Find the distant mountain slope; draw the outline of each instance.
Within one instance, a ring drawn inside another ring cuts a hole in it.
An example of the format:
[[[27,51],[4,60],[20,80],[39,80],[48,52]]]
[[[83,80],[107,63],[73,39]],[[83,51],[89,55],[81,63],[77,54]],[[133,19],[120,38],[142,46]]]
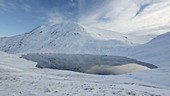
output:
[[[129,48],[128,57],[132,57],[137,59],[140,60],[154,64],[158,65],[159,66],[169,66],[170,62],[170,39],[169,41],[170,37],[170,32],[163,34],[158,36],[149,42],[149,43],[134,47]]]
[[[122,34],[108,31],[97,30],[98,33],[94,33],[96,32],[94,31],[87,32],[90,30],[86,30],[86,28],[76,23],[70,22],[65,22],[63,23],[51,24],[38,27],[30,32],[25,34],[16,36],[4,38],[0,38],[1,43],[0,44],[0,50],[3,51],[10,53],[19,53],[26,52],[30,53],[35,52],[62,53],[90,53],[88,54],[96,53],[103,54],[107,51],[108,52],[118,49],[122,47],[126,47],[129,44],[131,44],[130,39],[129,41],[125,40],[128,38],[124,38]],[[105,34],[103,33],[101,32],[105,32]],[[107,37],[109,36],[110,38]]]

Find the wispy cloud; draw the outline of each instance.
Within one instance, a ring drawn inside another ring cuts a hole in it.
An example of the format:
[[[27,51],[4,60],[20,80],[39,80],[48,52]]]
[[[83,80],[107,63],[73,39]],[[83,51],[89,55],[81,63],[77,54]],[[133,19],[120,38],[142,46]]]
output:
[[[64,15],[60,13],[56,10],[52,11],[49,12],[45,14],[47,14],[47,18],[45,18],[49,20],[47,21],[50,23],[56,23],[61,22],[67,20],[67,19]]]
[[[6,4],[5,5],[5,0],[0,0],[0,13],[4,13],[3,14],[8,10]]]
[[[135,6],[137,5],[133,5],[133,0],[126,0],[126,2],[123,0],[101,0],[101,1],[99,0],[101,2],[97,2],[98,0],[93,0],[96,1],[96,3],[93,3],[93,5],[90,10],[91,11],[87,11],[85,15],[84,13],[82,16],[81,15],[78,21],[83,24],[85,24],[89,26],[102,28],[104,29],[108,29],[112,30],[112,28],[117,26],[119,26],[115,24],[122,24],[127,21],[125,20],[131,20],[129,19],[135,15],[136,14],[130,14],[132,13],[136,13],[134,12],[138,9],[135,9]],[[81,4],[81,6],[86,6],[82,4]],[[86,10],[85,8],[84,10]]]
[[[53,23],[65,21],[76,21],[77,17],[78,19],[77,9],[78,5],[77,0],[66,0],[68,1],[64,3],[64,4],[54,8],[50,10],[49,9],[47,13],[46,11],[47,16],[48,16],[47,18],[49,23]]]
[[[26,12],[31,12],[32,8],[30,5],[24,4],[20,7]]]
[[[117,2],[124,2],[124,0],[52,0],[54,3],[50,5],[51,4],[47,1],[39,0],[0,0],[0,7],[1,7],[0,11],[1,13],[10,12],[15,12],[19,11],[24,14],[31,14],[32,16],[35,15],[35,17],[39,19],[50,23],[54,23],[63,21],[72,20],[76,21],[80,23],[86,24],[94,26],[105,26],[107,22],[107,24],[108,24],[114,20],[115,16],[117,16],[122,13],[116,11],[115,6],[122,6],[120,5],[115,5],[119,3],[115,3]],[[48,3],[50,4],[45,4]]]
[[[112,19],[114,15],[112,13],[111,15],[111,11],[113,8],[113,4],[111,7],[111,3],[116,0],[110,1],[112,0],[91,0],[94,1],[90,3],[93,5],[89,5],[89,2],[86,2],[86,0],[79,0],[79,9],[80,19],[79,17],[78,22],[84,24],[95,27],[99,27],[101,28],[105,26],[107,22],[108,23],[111,22]],[[83,12],[85,13],[82,13]]]
[[[17,12],[28,15],[35,16],[37,19],[38,20],[46,21],[48,23],[54,23],[69,20],[75,20],[78,18],[77,9],[78,3],[76,3],[80,0],[52,0],[48,2],[49,1],[35,0],[0,0],[0,13],[6,14],[11,13]],[[52,3],[49,3],[50,2]]]
[[[20,1],[22,0],[16,0],[18,1],[14,0],[13,1],[5,0],[0,0],[0,12],[6,13],[12,11],[21,11],[21,10],[25,12],[30,12],[31,8],[31,6],[23,2]]]

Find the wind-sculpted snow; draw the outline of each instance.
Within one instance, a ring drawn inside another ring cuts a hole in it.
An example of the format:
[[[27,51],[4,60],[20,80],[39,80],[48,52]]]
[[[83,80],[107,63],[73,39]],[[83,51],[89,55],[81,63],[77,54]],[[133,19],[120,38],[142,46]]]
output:
[[[91,55],[67,54],[38,54],[34,53],[36,54],[31,54],[23,55],[22,57],[39,63],[36,66],[40,68],[48,68],[64,70],[68,70],[80,72],[86,73],[97,74],[109,75],[110,74],[115,75],[119,74],[123,74],[137,71],[146,70],[151,68],[157,68],[156,66],[151,64],[147,63],[124,57],[116,56],[98,55]]]

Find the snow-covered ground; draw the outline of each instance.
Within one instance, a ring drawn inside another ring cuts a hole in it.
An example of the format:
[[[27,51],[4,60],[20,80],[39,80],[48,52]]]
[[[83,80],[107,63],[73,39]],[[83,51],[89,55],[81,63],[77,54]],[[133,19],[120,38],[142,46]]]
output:
[[[69,96],[116,96],[169,96],[170,92],[169,78],[166,78],[167,74],[169,74],[170,71],[166,70],[161,71],[158,69],[151,70],[134,73],[123,75],[93,75],[74,72],[68,71],[48,69],[39,69],[34,67],[37,63],[25,60],[22,59],[15,55],[11,55],[4,53],[0,52],[0,92],[2,96]],[[162,76],[163,80],[162,80],[160,76]],[[154,82],[156,81],[157,83]]]

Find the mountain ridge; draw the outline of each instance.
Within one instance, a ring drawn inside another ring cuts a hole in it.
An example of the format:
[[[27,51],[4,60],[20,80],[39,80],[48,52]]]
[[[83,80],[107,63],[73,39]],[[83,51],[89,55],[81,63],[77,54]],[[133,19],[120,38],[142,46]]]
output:
[[[101,40],[92,36],[91,36],[90,32],[89,32],[80,25],[76,23],[72,22],[74,23],[66,22],[68,23],[63,22],[65,23],[58,23],[51,25],[44,25],[37,28],[28,33],[11,37],[5,38],[1,38],[2,44],[1,42],[0,48],[2,51],[9,52],[17,52],[15,53],[24,52],[67,52],[76,53],[80,51],[82,52],[86,50],[87,51],[89,50],[88,47],[92,50],[99,50],[97,51],[98,53],[100,49],[108,46],[109,47],[126,46],[126,44],[125,44],[116,38],[112,38],[109,40]],[[121,37],[121,34],[117,34],[117,36]],[[114,45],[116,46],[111,46]],[[73,51],[75,52],[70,52]]]

